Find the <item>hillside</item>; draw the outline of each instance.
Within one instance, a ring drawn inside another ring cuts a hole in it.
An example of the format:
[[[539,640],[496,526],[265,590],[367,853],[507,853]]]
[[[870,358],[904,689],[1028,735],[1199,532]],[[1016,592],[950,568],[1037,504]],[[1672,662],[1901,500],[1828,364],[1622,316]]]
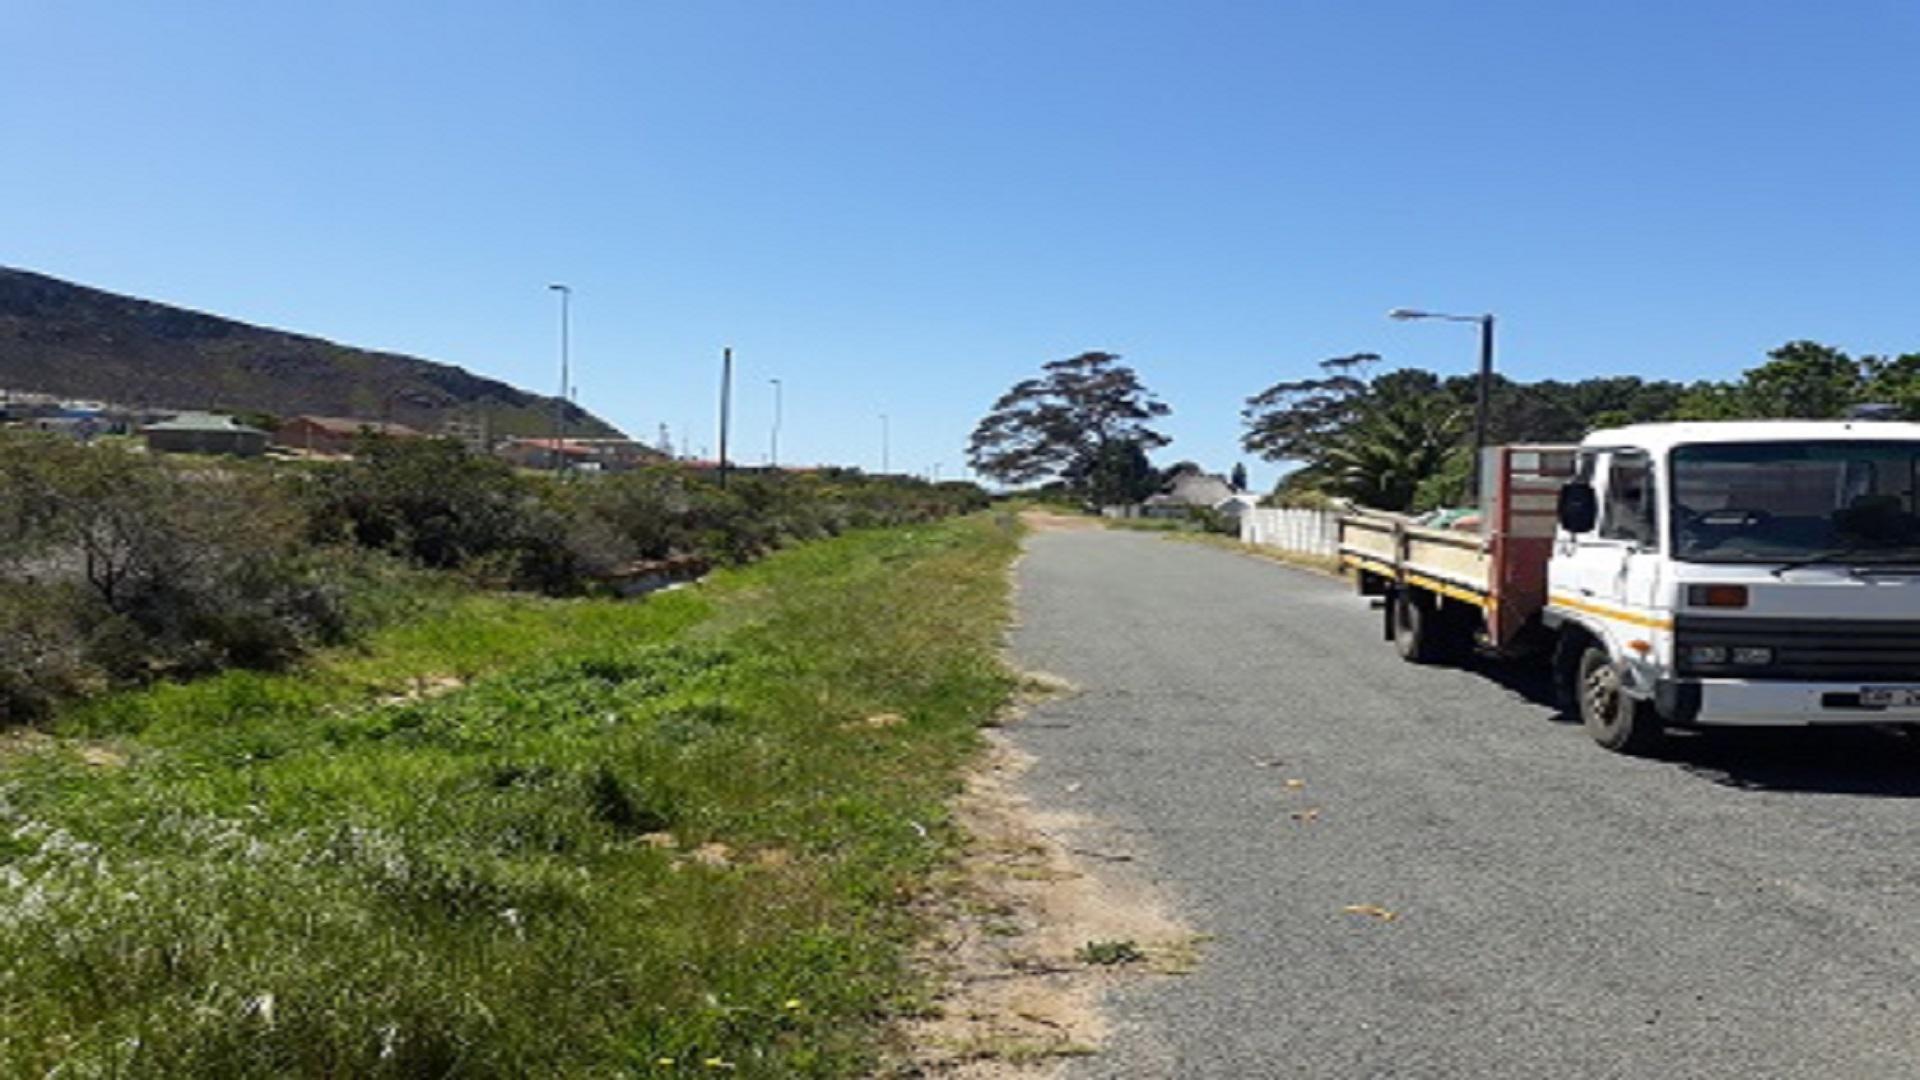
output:
[[[437,430],[448,420],[486,421],[495,434],[547,434],[551,429],[555,398],[530,393],[455,366],[403,355],[364,350],[82,286],[30,272],[0,267],[0,388],[158,408],[212,408],[287,416],[301,414],[387,418],[426,430]],[[579,435],[618,435],[614,428],[579,408],[569,405],[569,428]]]

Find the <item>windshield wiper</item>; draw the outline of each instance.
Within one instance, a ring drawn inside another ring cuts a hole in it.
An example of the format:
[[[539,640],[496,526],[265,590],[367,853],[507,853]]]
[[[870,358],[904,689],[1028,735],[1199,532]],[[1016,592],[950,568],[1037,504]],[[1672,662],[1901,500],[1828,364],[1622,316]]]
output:
[[[1788,571],[1814,565],[1839,563],[1845,561],[1853,564],[1878,566],[1903,562],[1920,562],[1920,552],[1915,552],[1910,548],[1905,550],[1913,553],[1890,559],[1861,559],[1856,557],[1880,551],[1902,552],[1902,548],[1865,548],[1856,543],[1815,553],[1805,557],[1785,562],[1773,569],[1772,574],[1778,578]]]
[[[1809,566],[1836,562],[1844,559],[1859,550],[1857,544],[1818,552],[1798,559],[1785,562],[1774,568],[1771,573],[1777,578],[1782,576],[1788,571]]]

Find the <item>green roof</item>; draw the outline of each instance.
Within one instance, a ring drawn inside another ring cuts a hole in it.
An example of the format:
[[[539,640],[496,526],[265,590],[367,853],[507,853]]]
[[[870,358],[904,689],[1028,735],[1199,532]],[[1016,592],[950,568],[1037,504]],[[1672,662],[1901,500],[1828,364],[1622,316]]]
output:
[[[168,420],[146,426],[141,430],[145,432],[166,431],[178,431],[267,434],[259,429],[242,424],[232,416],[200,412],[187,412],[175,416]]]

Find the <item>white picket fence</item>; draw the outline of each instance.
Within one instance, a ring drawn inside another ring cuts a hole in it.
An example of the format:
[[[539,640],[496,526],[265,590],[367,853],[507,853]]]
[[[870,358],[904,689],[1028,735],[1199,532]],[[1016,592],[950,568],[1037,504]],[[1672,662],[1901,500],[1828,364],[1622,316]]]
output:
[[[1240,517],[1240,538],[1244,543],[1275,548],[1291,552],[1332,557],[1338,553],[1337,513],[1327,510],[1296,508],[1255,508],[1247,511]]]

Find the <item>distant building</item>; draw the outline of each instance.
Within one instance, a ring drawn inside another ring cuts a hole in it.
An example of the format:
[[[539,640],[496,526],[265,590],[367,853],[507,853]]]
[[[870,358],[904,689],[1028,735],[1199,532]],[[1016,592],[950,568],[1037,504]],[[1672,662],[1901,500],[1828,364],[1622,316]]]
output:
[[[1236,523],[1245,512],[1259,507],[1260,497],[1244,493],[1236,493],[1214,505],[1213,511]]]
[[[37,417],[27,422],[25,426],[35,430],[65,435],[78,441],[86,442],[102,434],[109,434],[111,430],[106,420],[96,414],[82,415],[46,415]]]
[[[377,435],[400,439],[421,438],[423,433],[407,425],[353,418],[301,415],[283,422],[274,434],[272,440],[275,445],[311,453],[340,454],[351,453],[357,440],[364,435]]]
[[[602,467],[609,471],[621,471],[669,461],[668,456],[652,446],[640,441],[626,438],[591,437],[564,439],[565,446],[585,448]]]
[[[567,467],[599,471],[623,471],[669,460],[655,448],[635,440],[620,438],[516,438],[507,440],[494,449],[496,455],[522,468],[551,469],[562,460]]]
[[[553,470],[563,462],[567,468],[591,466],[596,469],[600,467],[594,452],[573,440],[556,440],[548,438],[512,438],[495,447],[495,455],[520,468]]]
[[[228,455],[246,457],[259,456],[265,452],[268,436],[265,431],[247,426],[230,416],[189,411],[140,429],[149,451],[159,453],[186,453]]]
[[[1206,473],[1195,466],[1178,467],[1159,492],[1143,501],[1139,512],[1141,516],[1180,518],[1190,516],[1196,509],[1213,509],[1236,494],[1230,483],[1219,475]]]

